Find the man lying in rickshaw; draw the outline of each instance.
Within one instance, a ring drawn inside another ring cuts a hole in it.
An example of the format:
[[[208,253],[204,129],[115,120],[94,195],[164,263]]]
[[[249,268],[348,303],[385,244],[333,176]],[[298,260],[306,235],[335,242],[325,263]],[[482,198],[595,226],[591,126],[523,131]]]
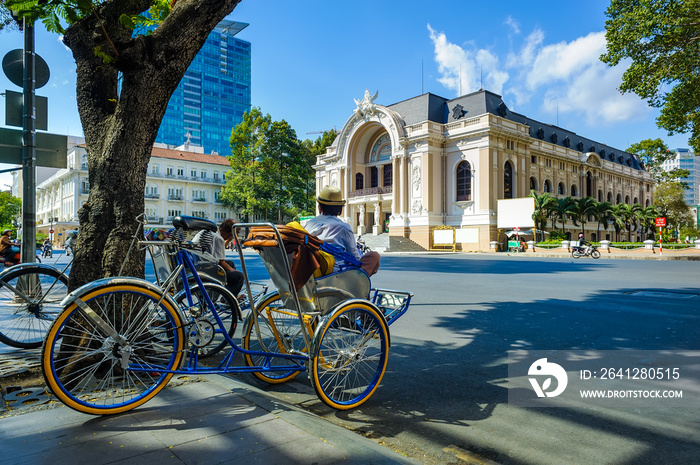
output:
[[[361,255],[358,249],[352,229],[349,224],[342,221],[339,217],[346,202],[342,197],[342,192],[335,186],[325,186],[317,197],[319,215],[307,222],[304,227],[308,233],[316,236],[321,240],[329,244],[340,247],[346,252],[351,254],[362,263],[361,267],[370,277],[376,273],[380,264],[380,255],[374,250]],[[336,262],[335,269],[340,265]]]

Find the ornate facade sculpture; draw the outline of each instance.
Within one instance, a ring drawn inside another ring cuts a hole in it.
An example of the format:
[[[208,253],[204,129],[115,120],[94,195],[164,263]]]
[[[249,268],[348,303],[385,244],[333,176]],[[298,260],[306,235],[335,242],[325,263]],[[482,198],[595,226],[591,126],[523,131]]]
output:
[[[369,90],[366,88],[363,99],[360,101],[354,98],[357,107],[353,112],[360,117],[367,118],[375,115],[376,111],[376,105],[374,101],[378,96],[378,91],[372,96],[370,96]]]

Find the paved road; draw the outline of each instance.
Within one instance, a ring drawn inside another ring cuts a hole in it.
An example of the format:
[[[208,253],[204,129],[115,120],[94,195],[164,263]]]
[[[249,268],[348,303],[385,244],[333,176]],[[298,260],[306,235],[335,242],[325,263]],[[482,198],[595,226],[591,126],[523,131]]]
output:
[[[332,411],[319,402],[305,376],[281,386],[267,386],[244,374],[237,377],[294,404],[365,435],[390,448],[427,464],[496,462],[506,464],[639,464],[696,463],[700,452],[700,408],[595,409],[584,406],[526,409],[509,405],[505,385],[507,376],[506,353],[512,349],[547,350],[587,349],[700,350],[700,304],[699,263],[682,261],[580,260],[474,254],[444,255],[384,255],[380,273],[372,279],[375,286],[411,290],[416,296],[409,312],[391,327],[392,341],[388,371],[378,392],[359,409],[348,412]],[[267,278],[261,263],[252,261],[249,270],[255,280]]]
[[[392,341],[389,366],[381,387],[369,402],[353,412],[334,412],[320,404],[304,376],[284,386],[267,387],[246,377],[242,378],[284,399],[370,437],[423,463],[440,464],[492,460],[499,463],[528,464],[625,464],[694,463],[700,455],[700,410],[646,408],[641,410],[572,408],[526,409],[509,406],[505,387],[507,351],[520,348],[532,350],[700,349],[700,286],[697,279],[700,263],[684,261],[583,260],[460,254],[384,256],[380,273],[372,279],[375,286],[412,290],[416,296],[409,312],[391,327]]]

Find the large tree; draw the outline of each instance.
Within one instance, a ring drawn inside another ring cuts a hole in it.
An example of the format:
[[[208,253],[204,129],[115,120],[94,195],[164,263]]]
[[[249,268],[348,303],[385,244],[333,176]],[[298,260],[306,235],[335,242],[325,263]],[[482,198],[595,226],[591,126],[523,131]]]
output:
[[[59,0],[25,1],[9,0],[6,5],[45,23],[49,30],[63,34],[63,41],[71,50],[77,66],[77,104],[85,137],[88,160],[90,192],[88,200],[79,211],[80,230],[70,282],[71,288],[99,278],[118,274],[137,225],[136,217],[144,212],[144,194],[147,166],[158,129],[170,98],[188,67],[214,27],[232,11],[241,0],[101,0]],[[144,264],[143,254],[132,253],[122,273],[142,277]],[[144,20],[150,8],[150,18],[156,19],[144,34],[136,34],[133,27]]]
[[[614,66],[631,58],[630,67],[624,72],[620,88],[621,92],[634,92],[653,106],[662,108],[657,123],[671,134],[691,132],[690,143],[696,154],[700,154],[700,0],[649,0],[645,1],[623,0],[612,0],[606,12],[607,17],[606,26],[607,53],[601,55],[601,60],[609,65]]]
[[[685,225],[695,223],[690,207],[684,200],[684,191],[678,183],[672,182],[667,182],[656,186],[654,194],[654,205],[657,211],[660,216],[666,217],[668,226],[678,230]]]
[[[232,154],[229,158],[231,169],[227,174],[227,182],[222,191],[222,200],[240,210],[246,220],[254,219],[282,223],[308,213],[315,190],[311,183],[314,178],[314,171],[311,165],[312,157],[305,146],[296,138],[296,133],[286,121],[273,121],[269,114],[263,114],[259,108],[255,107],[243,115],[242,122],[234,128],[230,139]]]
[[[656,182],[659,183],[671,180],[680,180],[681,185],[686,188],[688,184],[681,180],[688,177],[690,173],[688,170],[677,168],[667,171],[662,168],[662,163],[675,159],[676,153],[670,150],[662,140],[658,139],[647,139],[631,145],[626,151],[638,155],[644,164],[646,169],[653,177]]]

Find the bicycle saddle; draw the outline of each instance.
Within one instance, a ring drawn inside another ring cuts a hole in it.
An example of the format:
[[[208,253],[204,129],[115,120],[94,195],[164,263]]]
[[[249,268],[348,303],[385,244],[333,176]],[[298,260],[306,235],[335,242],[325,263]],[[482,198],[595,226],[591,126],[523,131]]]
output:
[[[176,216],[173,220],[173,226],[176,228],[181,228],[187,230],[205,230],[213,232],[217,231],[217,227],[215,223],[207,219],[199,218],[190,216],[186,216]]]

